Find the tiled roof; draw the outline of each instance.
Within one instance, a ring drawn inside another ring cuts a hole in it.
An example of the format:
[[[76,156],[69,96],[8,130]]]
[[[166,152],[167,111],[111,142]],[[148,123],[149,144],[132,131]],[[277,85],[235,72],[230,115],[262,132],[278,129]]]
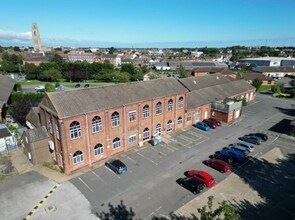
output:
[[[15,80],[14,80],[9,77],[4,75],[0,75],[0,108],[2,108],[3,104],[7,102],[11,93],[13,90],[15,84]]]
[[[273,80],[270,78],[266,77],[262,74],[257,72],[245,72],[247,73],[243,73],[243,79],[246,80],[252,80],[256,79],[267,80]]]
[[[35,61],[46,62],[50,61],[50,57],[44,56],[40,56],[42,57],[30,57],[25,59],[24,61],[26,62]]]
[[[255,88],[243,80],[238,80],[236,81],[231,81],[227,83],[222,84],[196,90],[193,91],[188,94],[188,109],[194,109],[201,106],[212,103],[211,102],[224,100],[226,98],[243,93],[247,91],[255,89]]]
[[[102,56],[100,57],[105,58],[115,58],[119,55],[115,54],[102,54]]]
[[[182,84],[190,91],[197,90],[208,87],[212,86],[226,83],[231,82],[231,80],[227,78],[226,78],[219,73],[215,73],[217,74],[210,74],[200,77],[192,77],[184,78],[179,80],[181,84]]]
[[[46,130],[45,126],[42,126],[42,127],[31,129],[26,130],[23,135],[25,135],[28,139],[30,143],[32,143],[38,141],[43,140],[47,138],[48,138],[47,128]]]
[[[66,91],[59,93],[48,93],[40,104],[41,108],[43,106],[48,109],[48,105],[50,110],[60,118],[65,118],[85,113],[97,111],[121,106],[139,102],[149,100],[186,93],[189,91],[181,85],[175,78],[165,78],[165,79],[161,79],[128,83],[120,84],[109,86],[75,90],[71,91]]]
[[[0,139],[3,138],[12,136],[12,135],[6,126],[1,126],[0,129]]]
[[[40,127],[41,125],[41,123],[39,117],[39,107],[32,107],[27,116],[26,115],[26,120],[33,124],[36,127]]]
[[[255,71],[260,72],[295,72],[295,68],[290,67],[276,66],[264,66],[262,67],[258,67],[253,69],[253,70],[255,69]]]

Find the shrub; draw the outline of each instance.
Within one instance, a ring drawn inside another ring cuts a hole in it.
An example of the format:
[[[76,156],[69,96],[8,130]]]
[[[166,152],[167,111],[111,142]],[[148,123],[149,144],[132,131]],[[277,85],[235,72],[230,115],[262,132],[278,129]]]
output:
[[[54,87],[51,83],[47,83],[46,82],[45,87],[46,92],[53,92],[54,91]]]
[[[60,167],[59,167],[55,161],[44,161],[42,164],[43,166],[56,171],[62,173],[62,171]]]

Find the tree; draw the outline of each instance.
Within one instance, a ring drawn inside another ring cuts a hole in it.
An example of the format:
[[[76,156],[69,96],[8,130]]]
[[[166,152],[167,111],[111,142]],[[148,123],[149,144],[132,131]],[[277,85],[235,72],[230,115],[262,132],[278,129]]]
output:
[[[180,66],[177,71],[177,73],[178,73],[180,78],[184,78],[188,77],[189,74],[188,73],[183,66],[184,65],[180,65]]]
[[[120,203],[116,206],[113,205],[109,203],[108,205],[109,209],[109,212],[102,212],[100,213],[96,212],[96,216],[104,220],[132,220],[135,215],[131,207],[129,211],[121,199]]]
[[[33,79],[39,79],[40,74],[40,70],[38,68],[35,64],[25,63],[24,69],[25,71],[26,78],[30,80]]]
[[[51,57],[50,62],[53,62],[59,65],[60,67],[63,62],[63,59],[60,55],[56,54],[55,54]]]
[[[271,88],[272,92],[275,93],[280,93],[284,92],[284,84],[280,83],[275,83]]]
[[[238,213],[225,201],[222,201],[217,209],[213,210],[213,201],[214,197],[209,195],[207,204],[201,208],[198,209],[198,213],[199,212],[201,216],[200,219],[203,220],[217,220],[222,219],[221,217],[223,216],[223,220],[236,220],[240,219],[240,217]],[[208,206],[208,209],[210,210],[207,210],[207,206]]]
[[[128,73],[126,72],[117,72],[119,71],[113,73],[113,81],[121,83],[129,82],[130,78]]]
[[[13,48],[15,52],[21,52],[20,48],[16,46]]]
[[[256,89],[257,92],[262,84],[262,81],[263,80],[256,78],[252,81],[252,87],[253,85]]]
[[[109,54],[112,54],[117,51],[117,49],[113,47],[112,47],[110,48],[109,49]]]
[[[53,69],[46,70],[42,72],[39,78],[42,80],[50,81],[53,82],[51,81],[55,82],[59,79],[62,78],[61,72],[59,70],[52,68]]]
[[[293,88],[290,93],[290,97],[293,98],[295,97],[295,88]]]
[[[12,113],[12,114],[16,121],[17,121],[21,124],[25,124],[26,120],[26,117],[30,110],[32,106],[37,106],[35,102],[34,104],[30,99],[26,98],[21,99],[21,100],[10,105],[10,109]]]
[[[51,83],[47,83],[46,82],[45,87],[46,92],[53,92],[54,90],[54,85],[51,84]]]
[[[143,65],[140,67],[143,73],[143,74],[147,73],[149,69],[148,70],[148,66],[144,64],[145,65]]]

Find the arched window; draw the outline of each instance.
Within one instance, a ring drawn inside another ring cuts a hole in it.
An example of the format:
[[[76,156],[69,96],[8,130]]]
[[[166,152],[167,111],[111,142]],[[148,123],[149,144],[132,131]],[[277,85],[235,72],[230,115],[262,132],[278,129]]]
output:
[[[149,118],[149,106],[147,105],[146,104],[143,108],[143,118]]]
[[[168,111],[172,111],[173,109],[173,101],[171,98],[168,102]]]
[[[114,112],[111,117],[112,127],[116,127],[120,125],[120,116],[118,112]]]
[[[95,116],[92,120],[92,132],[95,133],[101,131],[102,131],[102,122],[100,117],[99,116]]]
[[[83,160],[84,160],[82,151],[76,151],[73,156],[73,163],[76,164],[83,162]]]
[[[145,128],[143,131],[143,140],[148,140],[149,138],[149,128]]]
[[[156,127],[156,134],[161,135],[161,125],[159,122]]]
[[[158,115],[162,113],[162,103],[160,102],[159,101],[156,105],[156,115]]]
[[[71,140],[75,139],[80,138],[82,134],[81,131],[81,127],[79,122],[75,121],[71,123],[70,126],[70,138]]]
[[[183,121],[182,117],[179,117],[178,120],[178,124],[182,124],[183,122]]]
[[[112,145],[113,149],[116,149],[120,147],[121,146],[120,143],[120,138],[116,137],[117,138],[113,139],[113,144]]]
[[[183,108],[184,106],[184,101],[183,97],[180,97],[178,100],[178,108]]]
[[[191,121],[192,117],[191,113],[190,115],[189,113],[187,116],[187,121]]]
[[[94,148],[94,154],[95,156],[103,154],[103,145],[99,143],[100,144],[97,144]]]
[[[173,128],[172,122],[170,119],[167,123],[167,132],[172,131],[172,126]]]

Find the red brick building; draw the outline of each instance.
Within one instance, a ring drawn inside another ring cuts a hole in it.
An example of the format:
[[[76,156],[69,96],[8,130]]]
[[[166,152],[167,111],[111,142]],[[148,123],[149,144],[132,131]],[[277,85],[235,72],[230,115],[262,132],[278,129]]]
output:
[[[39,105],[40,111],[41,124],[47,127],[50,141],[49,145],[59,166],[64,169],[66,174],[85,166],[90,166],[94,163],[135,146],[142,145],[156,134],[163,136],[170,132],[190,126],[195,123],[211,116],[211,102],[222,101],[227,98],[246,96],[251,97],[249,101],[255,98],[255,88],[244,81],[232,81],[219,74],[196,78],[194,77],[178,80],[170,78],[121,84],[104,87],[83,89],[53,93],[48,93]],[[219,92],[223,89],[229,91]],[[212,91],[208,96],[207,91]]]

